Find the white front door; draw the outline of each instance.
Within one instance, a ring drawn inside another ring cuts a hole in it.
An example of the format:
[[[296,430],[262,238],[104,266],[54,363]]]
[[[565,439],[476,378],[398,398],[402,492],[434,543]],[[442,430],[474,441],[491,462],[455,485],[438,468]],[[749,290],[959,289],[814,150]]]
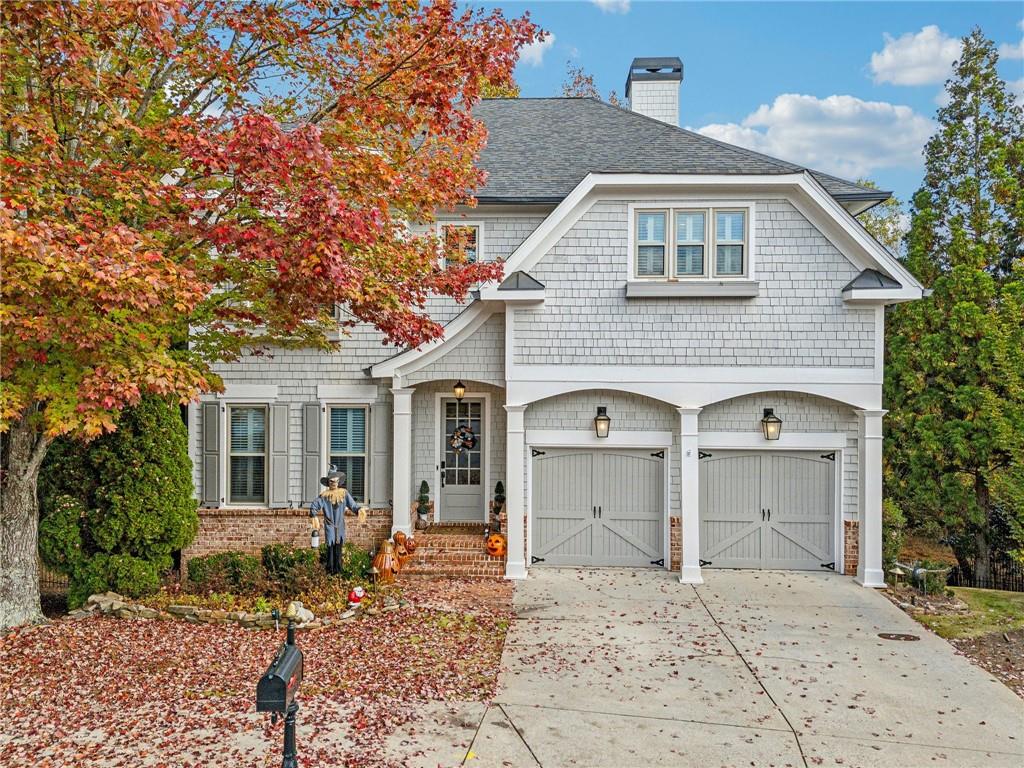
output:
[[[441,439],[440,454],[443,458],[440,470],[440,503],[439,516],[442,521],[481,521],[485,520],[484,505],[484,467],[485,447],[484,420],[484,399],[465,398],[461,401],[451,398],[443,398],[441,402]],[[452,439],[458,429],[465,436],[471,435],[475,442],[472,446],[463,446],[457,449],[452,444]]]
[[[766,452],[718,451],[711,449],[700,460],[700,559],[712,567],[796,569],[818,570],[835,562],[836,486],[835,453],[807,452]]]

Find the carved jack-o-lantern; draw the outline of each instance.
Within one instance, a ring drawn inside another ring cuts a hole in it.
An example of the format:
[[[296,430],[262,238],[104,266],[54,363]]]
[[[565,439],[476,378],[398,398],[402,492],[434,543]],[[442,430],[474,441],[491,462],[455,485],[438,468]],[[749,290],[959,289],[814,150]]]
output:
[[[486,550],[489,555],[495,557],[505,556],[506,552],[506,541],[503,535],[496,533],[491,533],[486,540]]]
[[[393,535],[393,540],[396,547],[402,547],[405,543],[407,538],[405,533],[401,531],[396,531]]]
[[[411,537],[407,537],[405,540],[405,547],[408,553],[411,554],[415,552],[417,545],[415,539]]]
[[[373,566],[378,570],[377,580],[381,583],[391,583],[400,569],[400,563],[396,555],[394,547],[390,541],[382,542],[379,550],[373,561]]]

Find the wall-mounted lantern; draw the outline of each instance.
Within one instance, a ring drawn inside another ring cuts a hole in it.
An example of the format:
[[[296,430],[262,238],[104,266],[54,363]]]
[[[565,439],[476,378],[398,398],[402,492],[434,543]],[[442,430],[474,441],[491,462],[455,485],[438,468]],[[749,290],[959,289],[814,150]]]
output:
[[[597,407],[597,414],[594,419],[594,423],[596,434],[598,438],[606,438],[609,436],[611,419],[607,414],[607,409],[604,405]]]
[[[765,408],[761,422],[763,433],[766,440],[779,440],[782,426],[782,420],[774,414],[773,408]]]
[[[454,396],[456,400],[461,401],[464,397],[466,393],[466,387],[460,379],[454,386],[453,391]]]

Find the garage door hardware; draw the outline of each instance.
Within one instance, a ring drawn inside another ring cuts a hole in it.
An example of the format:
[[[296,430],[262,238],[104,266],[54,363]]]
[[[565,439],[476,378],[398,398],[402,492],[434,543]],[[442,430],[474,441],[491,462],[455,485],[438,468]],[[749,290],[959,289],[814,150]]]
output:
[[[883,632],[878,634],[881,639],[901,641],[916,641],[920,640],[920,637],[912,634]]]
[[[820,567],[828,569],[834,571],[835,571],[835,562],[832,562],[828,563],[822,563]]]
[[[712,562],[708,560],[701,560],[703,559],[699,560],[699,567],[701,567],[708,566],[712,564]]]
[[[649,561],[651,565],[659,566],[663,567],[664,565],[664,560],[663,558],[661,559]]]
[[[707,452],[699,451],[698,452],[698,458],[701,459],[708,458],[712,456],[712,454]]]
[[[765,510],[767,509],[762,508],[761,512],[762,516],[762,521],[766,521],[766,511],[767,513],[767,520],[770,521],[771,511],[770,509]]]
[[[540,450],[534,449],[532,449],[531,452],[532,457],[535,457],[541,455],[545,455],[545,452]]]
[[[820,455],[820,458],[825,459],[832,461],[835,461],[836,457],[835,451],[830,453]]]
[[[659,452],[654,452],[650,454],[653,457],[664,459],[665,455],[665,451],[657,451]]]
[[[544,562],[545,560],[546,559],[538,557],[532,556],[531,557],[531,565],[540,562]]]

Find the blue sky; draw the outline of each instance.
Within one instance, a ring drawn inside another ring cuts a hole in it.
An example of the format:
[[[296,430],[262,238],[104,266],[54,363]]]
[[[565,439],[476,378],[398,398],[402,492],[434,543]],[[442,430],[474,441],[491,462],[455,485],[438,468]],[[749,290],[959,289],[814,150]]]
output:
[[[933,119],[950,63],[957,57],[958,39],[977,25],[1001,46],[1000,73],[1018,94],[1024,92],[1023,3],[880,2],[848,3],[641,2],[637,0],[595,0],[576,2],[487,3],[515,16],[525,11],[553,37],[525,53],[515,73],[524,97],[559,95],[568,60],[590,72],[603,95],[614,89],[621,98],[627,69],[634,56],[680,56],[685,68],[680,97],[680,124],[725,140],[845,177],[868,176],[906,201],[921,181],[921,149],[933,130]]]

